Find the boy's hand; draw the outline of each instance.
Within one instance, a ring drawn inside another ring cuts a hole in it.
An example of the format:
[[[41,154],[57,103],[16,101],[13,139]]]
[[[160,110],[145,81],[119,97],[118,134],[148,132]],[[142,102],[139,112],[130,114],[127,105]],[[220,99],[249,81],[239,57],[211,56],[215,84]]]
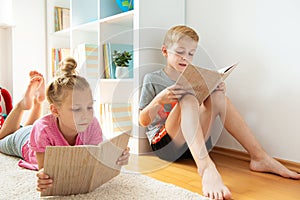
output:
[[[166,104],[177,101],[185,94],[188,92],[186,91],[185,91],[181,85],[175,84],[171,86],[166,88],[161,92],[157,95],[157,98],[159,98],[159,101],[161,105]]]
[[[223,82],[221,82],[216,88],[214,91],[222,91],[225,95],[226,91],[226,84]]]
[[[128,160],[130,155],[129,153],[130,149],[128,146],[122,153],[120,157],[118,159],[116,163],[118,165],[126,165],[128,164]]]
[[[37,184],[37,190],[41,192],[44,191],[49,188],[52,187],[53,180],[49,177],[50,176],[44,173],[44,168],[43,168],[39,170],[36,176],[38,177]]]

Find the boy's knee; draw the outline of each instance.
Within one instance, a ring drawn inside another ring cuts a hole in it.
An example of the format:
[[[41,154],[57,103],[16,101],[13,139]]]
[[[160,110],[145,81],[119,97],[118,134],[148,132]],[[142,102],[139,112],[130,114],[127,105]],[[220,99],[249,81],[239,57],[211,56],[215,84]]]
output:
[[[185,105],[183,104],[192,105],[197,105],[199,104],[197,99],[194,95],[190,94],[185,94],[180,100],[180,104]]]
[[[221,108],[225,106],[226,98],[226,97],[223,91],[216,91],[214,92],[210,95],[211,101],[214,107],[216,107]]]

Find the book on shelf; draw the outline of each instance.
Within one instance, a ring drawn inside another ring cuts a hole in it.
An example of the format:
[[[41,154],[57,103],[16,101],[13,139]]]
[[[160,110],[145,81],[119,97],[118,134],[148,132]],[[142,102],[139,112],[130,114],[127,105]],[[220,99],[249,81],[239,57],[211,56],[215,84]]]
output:
[[[71,56],[70,48],[52,48],[52,76],[53,78],[56,74],[58,70],[59,66],[59,62],[65,58]]]
[[[99,72],[98,63],[99,59],[98,50],[98,45],[96,44],[82,43],[77,46],[74,51],[74,57],[77,61],[79,73],[83,76],[84,76],[90,79],[95,79],[99,78]]]
[[[62,30],[70,28],[70,9],[64,8],[62,10],[62,21],[61,19],[62,23]]]
[[[54,30],[55,32],[60,31],[66,29],[70,27],[70,10],[69,8],[57,7],[58,6],[54,7]]]
[[[105,44],[103,46],[103,52],[104,68],[104,78],[108,78],[112,77],[111,73],[109,57],[108,52],[108,46],[109,45]]]
[[[103,50],[104,68],[104,78],[109,79],[116,79],[115,73],[116,69],[116,66],[112,59],[113,53],[114,51],[118,51],[121,52],[126,51],[132,54],[132,60],[129,61],[129,67],[128,65],[129,71],[129,78],[133,78],[133,59],[134,61],[133,54],[133,45],[131,44],[112,43],[111,43],[110,42],[108,43],[103,44]]]
[[[130,135],[130,132],[124,132],[110,139],[104,141],[97,145],[60,146],[47,146],[45,153],[44,168],[44,172],[50,176],[54,181],[53,186],[45,191],[41,191],[41,196],[52,196],[81,194],[91,192],[113,178],[120,174],[121,166],[116,164],[117,159],[119,158],[126,147],[127,147]]]
[[[56,32],[60,30],[61,29],[60,24],[60,19],[59,21],[60,17],[61,9],[60,7],[54,7],[54,31]]]
[[[99,121],[101,125],[103,132],[107,138],[111,137],[112,136],[120,134],[120,133],[130,131],[132,128],[132,108],[130,103],[101,103],[100,106],[100,110]]]
[[[202,103],[216,88],[221,82],[225,80],[235,67],[236,67],[237,63],[230,66],[222,68],[218,70],[214,70],[196,66],[189,64],[179,77],[176,82],[176,84],[180,84],[185,90],[194,95],[195,95],[199,102],[200,103]]]

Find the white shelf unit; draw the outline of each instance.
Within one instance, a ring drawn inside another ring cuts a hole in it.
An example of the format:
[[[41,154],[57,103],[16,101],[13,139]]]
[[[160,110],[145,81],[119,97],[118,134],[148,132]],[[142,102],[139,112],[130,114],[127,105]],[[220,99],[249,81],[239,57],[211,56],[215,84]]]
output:
[[[47,0],[48,44],[48,77],[51,78],[50,74],[51,64],[51,48],[69,48],[74,49],[78,45],[82,43],[92,43],[98,45],[98,75],[97,79],[89,79],[94,92],[95,102],[96,100],[95,113],[100,103],[123,103],[130,102],[132,106],[133,123],[131,151],[138,153],[145,153],[149,151],[149,144],[143,129],[138,124],[138,115],[139,111],[138,106],[140,90],[144,74],[150,71],[160,68],[164,65],[164,60],[160,52],[162,41],[166,30],[175,25],[185,23],[185,0],[154,0],[150,1],[146,0],[134,0],[134,9],[123,13],[118,7],[115,0]],[[126,44],[132,44],[134,52],[133,58],[133,78],[129,79],[104,79],[103,44],[108,42]],[[54,32],[54,6],[70,8],[70,28],[58,32]]]

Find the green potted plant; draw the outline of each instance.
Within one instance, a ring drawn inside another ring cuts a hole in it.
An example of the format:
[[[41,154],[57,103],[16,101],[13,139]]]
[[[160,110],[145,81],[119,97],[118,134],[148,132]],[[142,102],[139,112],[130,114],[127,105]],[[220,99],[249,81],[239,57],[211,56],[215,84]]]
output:
[[[132,60],[132,54],[130,52],[126,51],[121,52],[121,51],[114,50],[112,57],[112,61],[113,61],[116,67],[116,71],[115,74],[116,78],[129,78],[129,68],[128,70],[129,65],[129,61]]]

